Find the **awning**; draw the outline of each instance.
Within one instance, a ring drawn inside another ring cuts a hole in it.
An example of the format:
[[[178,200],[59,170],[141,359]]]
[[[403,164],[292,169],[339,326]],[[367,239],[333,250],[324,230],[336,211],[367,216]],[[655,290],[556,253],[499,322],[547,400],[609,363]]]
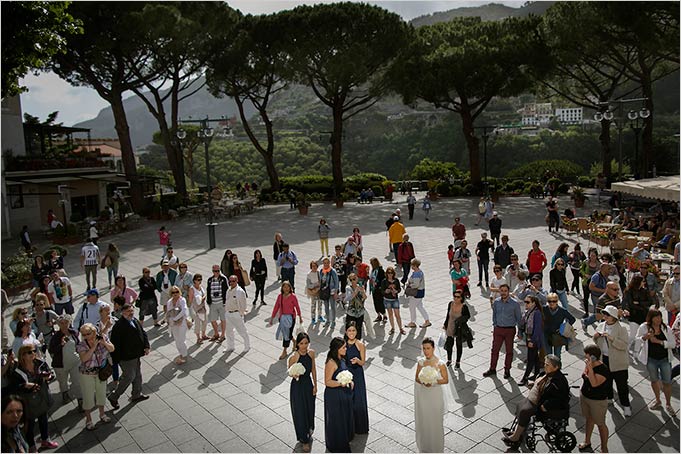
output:
[[[679,202],[680,196],[680,175],[670,176],[623,182],[612,183],[611,188],[611,192],[620,192],[640,197],[673,202]]]

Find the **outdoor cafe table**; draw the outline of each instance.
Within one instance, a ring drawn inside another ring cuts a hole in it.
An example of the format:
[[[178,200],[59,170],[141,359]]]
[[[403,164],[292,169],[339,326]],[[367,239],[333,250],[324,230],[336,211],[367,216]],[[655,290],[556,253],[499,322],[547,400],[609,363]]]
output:
[[[673,255],[666,253],[652,253],[651,256],[651,261],[659,268],[657,269],[662,269],[662,264],[665,263],[671,265],[673,261]]]
[[[600,223],[596,225],[600,229],[610,229],[618,226],[621,224],[613,223]]]

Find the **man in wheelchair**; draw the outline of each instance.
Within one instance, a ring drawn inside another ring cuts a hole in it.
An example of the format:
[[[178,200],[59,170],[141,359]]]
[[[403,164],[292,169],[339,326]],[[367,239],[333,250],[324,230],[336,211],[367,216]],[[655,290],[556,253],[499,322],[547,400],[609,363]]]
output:
[[[526,399],[517,406],[516,412],[515,429],[502,429],[504,433],[503,441],[507,446],[515,448],[519,447],[522,437],[529,425],[532,417],[536,415],[536,419],[545,421],[545,426],[550,433],[556,430],[550,422],[555,419],[566,420],[569,414],[570,388],[566,378],[561,371],[561,360],[555,355],[551,354],[546,356],[544,366],[545,374],[540,376],[535,382]]]

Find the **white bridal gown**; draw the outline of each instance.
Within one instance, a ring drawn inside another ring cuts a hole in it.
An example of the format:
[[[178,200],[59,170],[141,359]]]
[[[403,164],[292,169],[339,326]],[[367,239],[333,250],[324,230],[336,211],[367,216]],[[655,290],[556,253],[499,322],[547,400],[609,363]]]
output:
[[[436,384],[429,387],[423,385],[415,382],[414,395],[415,403],[414,407],[415,411],[415,424],[416,442],[419,452],[426,453],[440,453],[444,452],[444,435],[443,418],[445,411],[445,403],[442,385]],[[426,358],[419,358],[419,363],[422,367]],[[439,360],[438,366],[446,364],[441,360]]]

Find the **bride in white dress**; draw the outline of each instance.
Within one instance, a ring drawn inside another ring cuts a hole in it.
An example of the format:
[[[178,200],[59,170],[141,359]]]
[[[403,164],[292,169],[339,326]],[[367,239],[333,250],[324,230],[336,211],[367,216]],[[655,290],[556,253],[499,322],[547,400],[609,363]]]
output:
[[[445,400],[442,385],[448,384],[448,373],[445,363],[435,356],[435,343],[432,338],[426,337],[422,342],[423,357],[419,357],[415,378],[414,398],[416,443],[419,451],[428,453],[435,452],[440,453],[444,452],[444,434],[443,419],[445,411]],[[427,365],[438,371],[437,382],[433,384],[422,383],[418,376]]]

